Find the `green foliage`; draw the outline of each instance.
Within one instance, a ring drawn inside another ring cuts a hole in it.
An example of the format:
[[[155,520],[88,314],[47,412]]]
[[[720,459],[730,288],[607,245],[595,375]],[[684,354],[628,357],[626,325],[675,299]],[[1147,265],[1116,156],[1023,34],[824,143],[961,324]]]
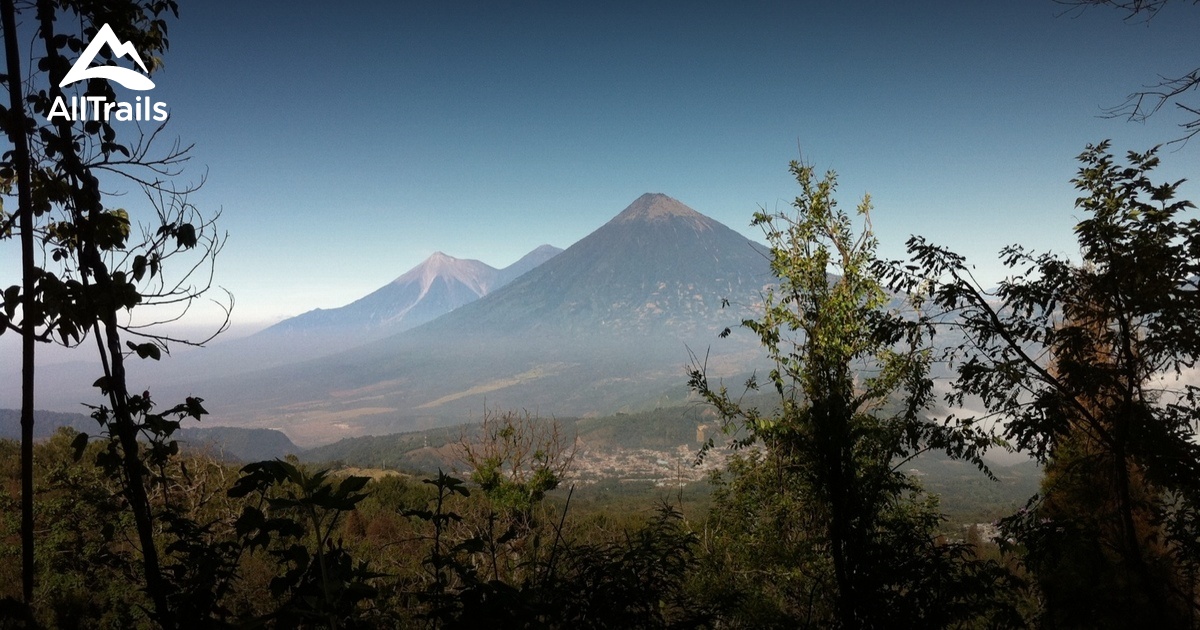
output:
[[[781,627],[831,625],[835,606],[833,576],[830,556],[820,544],[812,544],[820,519],[812,504],[795,490],[800,480],[776,458],[767,456],[760,450],[754,449],[729,459],[727,469],[714,477],[713,507],[705,522],[707,551],[696,577],[697,587],[714,598],[725,598],[729,622],[738,627]]]
[[[718,560],[741,552],[725,543],[742,539],[724,533],[738,527],[759,529],[767,541],[774,524],[730,505],[722,522],[709,521],[702,536],[674,510],[664,507],[646,515],[645,502],[605,503],[580,512],[575,501],[549,502],[527,528],[502,541],[507,528],[495,526],[506,512],[463,480],[444,474],[423,483],[396,474],[368,481],[305,468],[292,461],[258,463],[237,471],[186,451],[172,457],[154,498],[166,578],[173,586],[172,607],[196,626],[341,627],[695,627],[721,624],[762,627],[746,603],[775,584],[779,574],[746,572],[750,564],[721,564]],[[73,453],[76,434],[66,431],[38,447],[39,531],[45,532],[39,551],[39,624],[46,627],[154,627],[138,577],[135,525],[116,484],[95,462],[108,444],[91,440],[78,460]],[[19,471],[7,454],[16,452],[13,442],[0,442],[0,520],[0,558],[14,558],[12,505]],[[745,578],[738,591],[720,580],[735,575]],[[785,506],[776,513],[780,520],[799,521]],[[0,561],[0,577],[6,571],[17,567]],[[767,547],[743,547],[765,556]],[[743,505],[759,500],[748,491]],[[0,583],[0,597],[13,592]],[[178,522],[162,516],[178,512]]]
[[[128,627],[147,623],[142,608],[148,603],[144,597],[121,586],[129,573],[136,574],[137,564],[133,549],[121,544],[121,536],[129,531],[132,522],[110,478],[94,466],[80,463],[71,455],[74,448],[72,432],[64,429],[38,448],[36,477],[41,481],[35,519],[41,526],[36,562],[44,578],[37,581],[37,594],[48,600],[43,612],[49,615],[41,620],[59,627],[72,627],[87,619],[102,627]],[[100,449],[95,445],[88,452],[94,456]]]
[[[309,472],[291,462],[276,460],[250,464],[242,468],[242,477],[227,491],[230,497],[239,498],[254,494],[260,498],[258,505],[245,505],[236,523],[236,531],[248,549],[266,548],[283,571],[270,581],[271,596],[284,601],[279,608],[259,621],[270,620],[284,627],[294,627],[311,623],[327,623],[330,628],[357,627],[366,613],[359,603],[375,598],[376,590],[368,581],[379,575],[370,571],[366,562],[355,562],[340,540],[335,544],[333,538],[339,518],[354,509],[367,495],[361,492],[370,478],[349,476],[334,484],[325,470]]]
[[[537,607],[543,618],[551,619],[554,626],[577,628],[691,628],[707,626],[716,616],[715,603],[700,600],[688,587],[688,580],[698,569],[698,537],[689,530],[679,513],[664,503],[649,522],[618,540],[572,547],[561,554],[559,564],[551,564],[542,583],[545,590]]]
[[[73,430],[64,429],[36,448],[35,484],[38,489],[36,521],[40,535],[36,561],[38,572],[35,615],[39,624],[48,627],[148,627],[153,625],[146,612],[151,605],[140,579],[140,554],[136,544],[136,526],[122,484],[96,462],[104,460],[108,442],[90,442],[77,454],[81,441]],[[198,457],[174,458],[161,468],[151,501],[162,529],[156,532],[156,541],[164,551],[163,576],[171,588],[171,606],[197,624],[220,625],[224,604],[236,582],[237,549],[227,526],[227,507],[214,498],[225,491],[219,487],[226,472],[220,464]],[[15,531],[15,523],[5,521],[0,540]],[[6,487],[16,477],[16,471],[6,471],[2,481]]]
[[[432,509],[409,509],[405,514],[430,524],[429,551],[423,563],[429,579],[418,599],[422,607],[418,617],[440,628],[508,627],[587,628],[677,628],[700,627],[713,617],[712,606],[697,600],[687,589],[687,579],[697,567],[697,537],[686,529],[678,513],[664,505],[654,519],[616,540],[576,543],[564,539],[561,522],[555,533],[555,541],[548,555],[530,557],[520,578],[499,579],[487,570],[494,552],[488,540],[475,534],[455,539],[450,532],[467,518],[450,507],[455,498],[464,500],[472,495],[460,479],[439,472],[438,478],[424,480],[436,489]]]
[[[463,459],[471,469],[471,479],[496,506],[527,519],[534,507],[543,500],[547,492],[557,488],[563,475],[569,468],[575,452],[575,440],[568,442],[563,435],[560,425],[554,421],[544,421],[528,414],[486,412],[478,439],[471,439],[464,435],[458,444]]]
[[[739,483],[755,487],[766,484],[751,510],[754,526],[774,528],[762,533],[733,526],[730,536],[751,538],[745,552],[754,557],[761,543],[780,559],[795,586],[776,596],[775,620],[848,627],[941,626],[965,620],[985,594],[982,573],[961,547],[935,542],[940,516],[913,481],[897,470],[899,464],[933,447],[982,466],[981,454],[992,442],[987,434],[971,426],[928,420],[933,388],[928,375],[928,328],[885,308],[889,302],[875,270],[876,241],[869,229],[869,197],[857,209],[867,227],[855,235],[852,218],[836,206],[834,174],[817,181],[812,167],[794,162],[790,167],[802,191],[793,204],[796,214],[758,212],[753,222],[764,229],[779,287],[766,293],[763,317],[742,323],[756,334],[775,365],[767,379],[779,400],[778,408],[765,413],[735,401],[724,387],[711,388],[701,364],[692,369],[691,386],[718,410],[728,431],[744,433],[734,446],[762,445],[766,454],[738,462]],[[721,492],[717,504],[743,501],[739,493]],[[948,573],[964,579],[959,584],[939,580]],[[757,391],[759,383],[752,378],[746,388]]]

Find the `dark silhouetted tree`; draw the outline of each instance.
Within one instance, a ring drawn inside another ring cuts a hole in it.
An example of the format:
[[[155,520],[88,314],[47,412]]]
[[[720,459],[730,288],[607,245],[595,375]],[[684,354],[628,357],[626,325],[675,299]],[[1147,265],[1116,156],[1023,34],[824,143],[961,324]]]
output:
[[[96,384],[106,399],[93,414],[111,440],[106,469],[122,481],[122,495],[134,517],[142,556],[145,585],[160,624],[174,624],[155,537],[155,514],[148,494],[155,472],[178,449],[170,438],[181,418],[205,413],[197,398],[156,414],[149,393],[132,394],[126,378],[126,358],[158,359],[173,340],[144,327],[151,320],[176,318],[211,285],[210,263],[221,247],[211,217],[205,217],[187,201],[195,186],[176,183],[189,149],[176,144],[160,150],[161,124],[147,131],[141,124],[50,116],[54,102],[74,96],[115,103],[117,95],[109,79],[95,77],[62,87],[73,58],[106,23],[121,42],[130,42],[153,73],[168,45],[165,16],[178,13],[175,0],[122,0],[106,3],[40,0],[17,7],[9,1],[2,4],[8,69],[3,79],[11,101],[1,114],[14,150],[5,154],[2,178],[17,183],[19,212],[3,216],[2,234],[19,231],[25,253],[22,283],[5,289],[4,329],[20,316],[19,333],[24,337],[23,432],[31,436],[33,396],[31,343],[35,340],[75,345],[94,338],[102,372]],[[143,191],[150,215],[141,219],[108,201],[124,185]],[[167,260],[184,252],[199,255],[182,265],[183,274],[170,275]],[[23,474],[25,522],[31,523],[32,475]],[[30,239],[41,241],[45,262],[36,267],[28,253]],[[21,71],[19,36],[29,36],[29,71]],[[24,560],[29,564],[33,531],[23,532]],[[31,566],[24,573],[26,597],[31,593]],[[102,47],[103,59],[112,64],[112,52]],[[165,315],[161,307],[176,308]],[[18,22],[29,30],[19,33]]]
[[[914,237],[909,243],[911,264],[894,267],[894,286],[934,286],[933,303],[952,314],[967,340],[955,350],[958,371],[951,402],[960,405],[970,397],[980,399],[990,415],[1004,420],[1004,436],[1048,466],[1041,499],[1006,522],[1008,532],[1028,547],[1026,562],[1046,591],[1047,622],[1075,627],[1176,627],[1196,624],[1196,577],[1200,559],[1200,448],[1193,437],[1200,422],[1196,386],[1186,380],[1200,353],[1200,221],[1184,215],[1194,204],[1174,198],[1181,182],[1154,184],[1149,174],[1160,162],[1154,151],[1128,154],[1128,165],[1117,165],[1105,142],[1084,151],[1075,184],[1082,194],[1075,206],[1087,215],[1076,227],[1082,262],[1010,246],[1001,253],[1006,265],[1017,272],[990,294],[974,281],[963,257]]]

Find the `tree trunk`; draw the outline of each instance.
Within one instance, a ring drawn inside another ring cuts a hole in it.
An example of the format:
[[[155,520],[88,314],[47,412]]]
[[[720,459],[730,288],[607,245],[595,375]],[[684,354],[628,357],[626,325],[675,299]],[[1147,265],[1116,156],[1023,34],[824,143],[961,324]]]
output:
[[[31,192],[30,159],[26,131],[25,107],[21,92],[22,74],[16,33],[14,4],[12,0],[0,0],[0,12],[2,16],[9,91],[9,121],[8,135],[14,147],[14,165],[17,172],[18,197],[22,264],[22,367],[21,424],[21,493],[22,587],[23,597],[27,606],[32,605],[34,582],[33,451],[35,365],[34,361],[35,339],[35,327],[38,317],[35,297],[33,219]]]

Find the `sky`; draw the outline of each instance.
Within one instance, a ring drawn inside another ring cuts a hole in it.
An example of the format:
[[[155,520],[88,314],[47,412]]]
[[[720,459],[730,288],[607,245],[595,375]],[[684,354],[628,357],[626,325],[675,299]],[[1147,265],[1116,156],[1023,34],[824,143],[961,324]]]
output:
[[[234,294],[234,336],[312,309],[342,306],[389,282],[437,250],[503,267],[544,242],[564,248],[595,230],[644,192],[662,192],[758,241],[762,235],[748,225],[755,210],[785,208],[798,192],[787,165],[798,158],[839,174],[839,202],[850,210],[869,192],[882,257],[899,257],[907,237],[917,233],[968,256],[986,283],[1004,277],[996,253],[1009,242],[1074,255],[1076,157],[1090,143],[1111,138],[1115,151],[1144,150],[1179,136],[1180,115],[1168,108],[1144,124],[1101,116],[1141,85],[1200,66],[1200,7],[1171,3],[1149,24],[1105,7],[1076,12],[1051,0],[908,2],[355,2],[239,2],[182,2],[152,97],[169,104],[168,134],[195,145],[186,177],[206,179],[191,201],[204,211],[217,211],[228,238],[217,262],[215,282]],[[1161,179],[1198,178],[1200,141],[1164,148]],[[1191,183],[1184,196],[1200,199]]]

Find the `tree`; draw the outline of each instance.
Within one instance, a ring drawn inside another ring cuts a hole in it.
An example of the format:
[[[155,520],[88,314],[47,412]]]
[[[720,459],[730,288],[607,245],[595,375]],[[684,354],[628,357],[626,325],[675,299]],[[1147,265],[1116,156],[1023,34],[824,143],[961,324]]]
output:
[[[24,317],[19,332],[22,336],[21,460],[22,478],[22,590],[24,603],[27,607],[32,603],[34,586],[33,461],[35,334],[36,320],[32,317]],[[17,291],[23,295],[21,302],[25,313],[33,313],[35,284],[32,190],[29,145],[22,116],[6,116],[4,126],[13,146],[11,162],[0,176],[6,193],[10,192],[13,179],[17,179],[23,285]],[[0,11],[4,34],[9,105],[5,113],[23,111],[24,104],[20,84],[11,77],[20,76],[20,62],[16,31],[15,9],[12,0],[2,0]],[[8,328],[15,308],[10,309],[6,292],[5,312],[0,323],[0,335]],[[0,205],[0,219],[6,219],[2,234],[10,231],[11,223]]]
[[[471,479],[496,506],[524,523],[532,520],[534,507],[541,502],[547,492],[555,489],[569,470],[578,446],[576,441],[566,439],[558,421],[537,418],[528,413],[485,411],[478,440],[472,440],[464,432],[456,449],[471,471]]]
[[[711,387],[701,364],[692,368],[690,385],[718,410],[728,430],[744,434],[736,445],[762,444],[781,493],[803,506],[802,545],[813,567],[826,566],[833,576],[811,576],[816,592],[807,598],[833,602],[827,618],[808,619],[809,623],[847,627],[881,627],[891,625],[942,625],[964,613],[960,604],[981,594],[982,584],[968,579],[957,585],[942,579],[967,576],[965,547],[937,544],[934,528],[939,519],[913,480],[898,470],[906,462],[929,449],[941,449],[982,466],[981,454],[991,442],[985,431],[926,418],[933,400],[926,325],[887,309],[889,298],[876,276],[875,239],[869,228],[869,197],[857,207],[865,227],[856,235],[851,218],[836,206],[834,173],[817,182],[811,165],[792,163],[791,170],[802,190],[793,205],[797,214],[758,212],[753,223],[762,227],[771,248],[771,265],[780,285],[766,294],[763,317],[742,322],[759,337],[774,365],[768,381],[778,399],[778,409],[765,412],[738,404],[723,386]],[[753,377],[746,387],[756,391],[760,385]]]
[[[1130,94],[1125,103],[1112,108],[1107,112],[1114,117],[1123,117],[1129,120],[1143,122],[1172,102],[1192,118],[1181,124],[1185,134],[1176,141],[1185,141],[1200,133],[1200,104],[1190,104],[1179,100],[1183,95],[1200,87],[1200,66],[1180,76],[1164,77],[1156,84]],[[1132,20],[1142,15],[1147,22],[1153,19],[1169,0],[1054,0],[1062,4],[1074,6],[1081,9],[1091,6],[1109,6],[1127,12],[1126,20]],[[1192,4],[1200,4],[1200,0],[1192,0]]]
[[[5,289],[3,329],[16,329],[23,338],[23,499],[24,591],[27,603],[32,596],[32,451],[28,445],[32,435],[33,384],[32,349],[34,341],[80,345],[89,335],[95,339],[102,373],[96,384],[106,399],[93,414],[111,439],[109,470],[122,480],[123,496],[136,521],[146,587],[160,624],[173,625],[154,529],[154,510],[147,491],[155,476],[151,470],[177,451],[170,437],[181,418],[205,413],[197,397],[156,414],[149,393],[132,394],[126,381],[125,360],[131,356],[158,360],[174,340],[144,327],[149,323],[132,315],[135,307],[153,319],[176,319],[211,285],[211,262],[221,246],[212,216],[206,217],[187,201],[195,186],[175,183],[189,150],[177,143],[164,151],[159,148],[160,125],[148,132],[138,124],[134,142],[118,142],[118,128],[135,123],[51,115],[56,102],[69,102],[67,90],[82,90],[74,96],[116,104],[116,92],[108,79],[95,77],[64,90],[64,80],[72,65],[67,51],[79,52],[107,24],[121,42],[128,42],[146,58],[146,70],[153,72],[168,45],[165,15],[178,13],[175,0],[124,0],[104,3],[40,0],[26,8],[32,29],[30,72],[23,72],[19,56],[16,6],[9,0],[2,4],[8,71],[3,78],[10,97],[2,121],[15,150],[5,153],[0,178],[18,184],[18,214],[1,216],[0,234],[20,233],[23,252],[22,284]],[[128,210],[108,204],[109,193],[124,184],[142,190],[154,217],[135,222]],[[179,275],[167,276],[167,259],[189,252],[200,254]],[[29,248],[38,238],[51,262],[36,267]],[[139,443],[139,436],[151,440],[147,451]],[[176,307],[164,316],[158,307]],[[106,60],[113,53],[102,47]]]
[[[1200,527],[1200,447],[1193,438],[1200,419],[1195,384],[1173,384],[1200,359],[1200,220],[1183,216],[1194,204],[1174,198],[1181,182],[1153,184],[1149,174],[1160,163],[1155,151],[1128,154],[1128,166],[1117,165],[1106,142],[1086,148],[1075,184],[1082,193],[1075,206],[1088,215],[1076,227],[1082,262],[1050,254],[1035,254],[1015,245],[1002,250],[1003,262],[1018,273],[989,294],[974,281],[962,257],[915,237],[909,241],[910,265],[893,267],[893,286],[933,285],[933,303],[950,314],[967,339],[953,351],[958,361],[952,404],[977,396],[991,416],[1005,419],[1004,436],[1048,466],[1041,498],[1006,523],[1008,532],[1028,547],[1026,561],[1047,594],[1048,619],[1089,627],[1143,625],[1162,627],[1196,624]]]

